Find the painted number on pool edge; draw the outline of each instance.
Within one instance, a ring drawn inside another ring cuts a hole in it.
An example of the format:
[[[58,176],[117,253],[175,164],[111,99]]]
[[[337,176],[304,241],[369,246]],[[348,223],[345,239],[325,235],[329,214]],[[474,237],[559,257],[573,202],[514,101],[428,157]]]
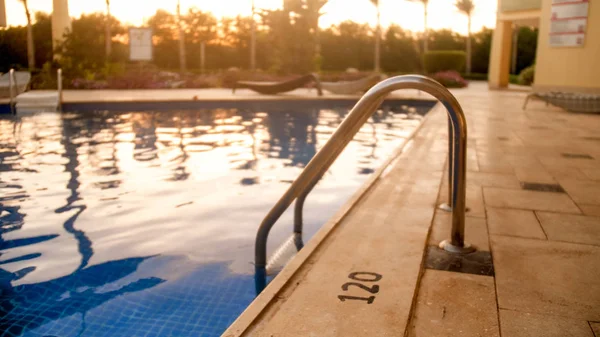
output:
[[[366,282],[376,282],[382,279],[383,276],[379,274],[370,272],[353,272],[347,277],[355,281]],[[369,287],[363,284],[356,282],[347,282],[341,286],[343,291],[348,291],[351,286],[359,288],[368,292],[372,294],[377,294],[379,291],[379,285],[374,284]],[[366,301],[369,305],[375,300],[375,296],[365,297],[350,296],[344,295],[339,295],[338,297],[343,303],[347,300],[351,300]]]

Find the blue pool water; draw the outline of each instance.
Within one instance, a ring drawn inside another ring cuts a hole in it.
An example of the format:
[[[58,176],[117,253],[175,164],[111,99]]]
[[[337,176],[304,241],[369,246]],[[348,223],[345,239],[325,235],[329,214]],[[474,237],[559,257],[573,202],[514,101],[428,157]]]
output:
[[[7,115],[0,118],[0,336],[219,336],[254,299],[253,246],[257,226],[268,211],[345,117],[349,107],[295,110],[291,108],[268,111],[245,109],[118,113],[114,112],[50,113],[14,118]],[[373,115],[308,198],[305,209],[305,243],[383,162],[418,124],[428,108],[415,109],[396,103]],[[273,229],[269,242],[270,253],[292,232],[292,214],[288,211]]]

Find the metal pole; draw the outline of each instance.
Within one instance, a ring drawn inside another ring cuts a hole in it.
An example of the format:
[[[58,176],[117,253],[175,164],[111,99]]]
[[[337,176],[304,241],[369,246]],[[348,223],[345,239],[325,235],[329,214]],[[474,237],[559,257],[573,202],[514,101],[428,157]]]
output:
[[[447,108],[453,131],[452,139],[454,159],[451,163],[453,167],[453,194],[451,199],[454,200],[451,239],[440,243],[440,247],[450,252],[457,253],[466,253],[474,250],[464,243],[465,206],[466,190],[466,171],[467,129],[466,119],[458,101],[450,92],[436,81],[420,75],[408,75],[393,77],[381,82],[372,88],[360,99],[329,140],[313,158],[305,168],[263,220],[257,232],[255,246],[255,275],[256,289],[259,294],[266,285],[267,245],[268,236],[272,227],[290,205],[315,184],[329,168],[333,162],[372,114],[375,108],[390,92],[401,89],[417,89],[427,92],[439,100]]]
[[[379,1],[376,2],[377,16],[376,38],[375,49],[375,72],[378,73],[380,72],[380,56],[381,34],[380,13]]]
[[[57,71],[57,79],[58,99],[58,105],[59,111],[62,111],[63,93],[62,73],[62,69],[59,68]]]
[[[454,151],[452,139],[454,139],[454,132],[450,118],[448,120],[448,171],[448,197],[447,202],[440,205],[439,208],[440,209],[447,212],[452,212],[453,208],[453,192],[452,194],[453,188],[453,165]]]
[[[251,4],[252,6],[252,11],[251,34],[250,55],[250,67],[251,71],[255,71],[256,67],[256,33],[255,12],[255,4],[254,0],[252,0]]]
[[[177,15],[177,21],[179,36],[179,51],[180,65],[180,69],[181,73],[183,73],[187,70],[186,60],[185,37],[182,25],[181,12],[180,0],[178,0],[177,5],[176,13]]]
[[[200,47],[200,65],[201,73],[204,74],[205,70],[205,42],[201,42]]]

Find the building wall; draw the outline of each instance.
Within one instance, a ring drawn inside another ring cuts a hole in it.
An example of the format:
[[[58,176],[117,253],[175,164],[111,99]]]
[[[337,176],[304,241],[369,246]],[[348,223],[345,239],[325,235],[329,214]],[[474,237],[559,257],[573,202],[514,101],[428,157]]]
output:
[[[7,25],[6,17],[5,0],[0,0],[0,27],[6,27]]]
[[[536,71],[534,85],[534,90],[558,90],[590,92],[600,92],[600,1],[590,1],[584,47],[549,47],[549,36],[551,8],[551,0],[544,0],[542,6],[536,62]]]
[[[499,12],[518,11],[525,10],[540,9],[542,6],[542,0],[501,0],[499,4]],[[547,0],[543,1],[546,2],[550,2]]]

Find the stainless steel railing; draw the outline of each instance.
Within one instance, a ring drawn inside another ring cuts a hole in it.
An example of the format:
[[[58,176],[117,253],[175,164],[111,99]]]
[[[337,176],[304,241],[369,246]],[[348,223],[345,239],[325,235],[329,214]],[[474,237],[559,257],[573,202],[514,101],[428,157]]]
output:
[[[304,202],[309,193],[366,121],[379,106],[390,92],[401,89],[416,89],[427,92],[436,98],[445,106],[448,111],[450,135],[451,161],[449,165],[450,176],[452,180],[450,185],[452,209],[452,225],[451,238],[440,243],[440,247],[450,252],[459,253],[464,253],[472,251],[471,247],[465,244],[464,236],[465,214],[467,127],[465,116],[457,100],[447,89],[437,82],[429,78],[418,75],[407,75],[390,78],[381,82],[372,88],[361,98],[325,145],[314,157],[262,221],[257,232],[255,247],[255,273],[256,290],[259,294],[266,286],[267,245],[268,235],[272,227],[294,200],[296,199],[294,229],[294,236],[302,236],[302,211]],[[303,245],[297,245],[298,249]]]
[[[17,94],[18,96],[18,84],[16,83],[15,72],[14,74],[14,69],[10,69],[9,72],[9,95],[10,101],[9,99],[9,104],[11,111],[12,115],[13,114],[15,113],[14,108],[14,101],[16,97]],[[13,87],[15,87],[15,92],[13,92]]]

